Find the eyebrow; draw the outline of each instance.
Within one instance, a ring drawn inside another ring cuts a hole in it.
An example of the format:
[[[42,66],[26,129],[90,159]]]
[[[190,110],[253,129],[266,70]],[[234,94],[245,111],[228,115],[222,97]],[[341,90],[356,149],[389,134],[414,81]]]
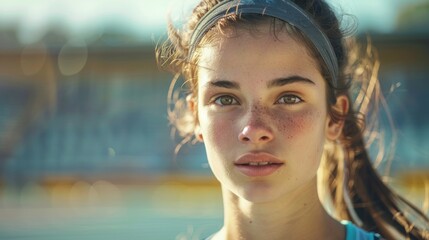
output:
[[[267,88],[278,87],[284,86],[285,85],[294,83],[298,82],[308,84],[316,85],[315,82],[307,78],[295,75],[293,76],[292,76],[284,78],[280,78],[272,80],[267,83]]]
[[[307,78],[295,75],[288,77],[284,78],[280,78],[272,80],[267,83],[267,88],[280,87],[285,85],[294,83],[299,82],[307,84],[315,85],[315,82]],[[236,82],[225,80],[215,80],[207,83],[207,85],[211,86],[216,87],[231,89],[240,89],[240,85]]]
[[[240,89],[240,87],[238,83],[236,82],[224,80],[216,80],[208,83],[211,86],[224,88],[231,89]]]

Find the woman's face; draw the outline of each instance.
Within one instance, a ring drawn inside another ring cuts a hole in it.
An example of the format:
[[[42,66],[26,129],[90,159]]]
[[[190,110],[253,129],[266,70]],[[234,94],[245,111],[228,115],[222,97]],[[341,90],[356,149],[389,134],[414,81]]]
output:
[[[308,53],[305,46],[291,37],[284,30],[275,37],[269,32],[269,25],[260,25],[261,34],[253,34],[246,31],[238,31],[238,35],[233,37],[222,37],[218,44],[202,48],[198,72],[198,94],[197,98],[199,126],[199,133],[205,145],[209,163],[213,172],[224,188],[252,202],[264,202],[281,197],[315,183],[315,178],[323,150],[326,133],[330,127],[327,110],[325,89],[326,85],[315,60]]]

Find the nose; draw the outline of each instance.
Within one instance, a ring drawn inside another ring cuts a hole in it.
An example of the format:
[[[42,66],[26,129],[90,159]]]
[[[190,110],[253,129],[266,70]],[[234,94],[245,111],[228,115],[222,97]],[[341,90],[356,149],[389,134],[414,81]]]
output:
[[[267,127],[263,125],[259,124],[248,124],[243,128],[238,137],[241,142],[246,143],[258,144],[267,143],[273,140],[274,136],[271,130]]]

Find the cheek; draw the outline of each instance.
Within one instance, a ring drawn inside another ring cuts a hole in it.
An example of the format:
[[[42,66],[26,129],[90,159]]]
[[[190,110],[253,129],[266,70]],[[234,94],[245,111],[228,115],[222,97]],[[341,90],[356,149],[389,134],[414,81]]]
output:
[[[238,138],[233,136],[235,132],[233,127],[234,123],[233,119],[221,116],[213,116],[208,113],[204,113],[203,119],[200,118],[200,125],[205,145],[215,149],[220,148],[227,146],[231,146],[231,142]]]
[[[284,150],[285,157],[290,160],[289,164],[291,171],[295,173],[296,179],[311,179],[316,173],[319,167],[324,145],[325,137],[324,132],[325,122],[324,113],[317,110],[310,110],[298,113],[289,114],[276,121],[277,128],[279,137],[282,138],[281,145]]]
[[[309,110],[295,113],[281,114],[275,117],[276,121],[276,128],[283,137],[290,140],[294,139],[295,140],[311,135],[311,136],[316,137],[315,133],[316,134],[323,134],[324,122],[323,113],[317,110]]]
[[[300,159],[300,162],[305,161],[312,166],[317,167],[319,163],[323,150],[325,139],[325,114],[318,109],[309,110],[286,115],[276,121],[276,127],[278,131],[278,135],[284,140],[283,142],[284,146],[288,146],[289,153]]]

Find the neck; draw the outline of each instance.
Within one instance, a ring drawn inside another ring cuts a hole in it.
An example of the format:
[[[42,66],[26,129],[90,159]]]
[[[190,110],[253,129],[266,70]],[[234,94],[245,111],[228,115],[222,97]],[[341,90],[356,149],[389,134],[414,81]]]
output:
[[[300,190],[281,197],[273,201],[260,203],[254,203],[246,200],[223,188],[224,208],[224,226],[220,232],[215,236],[215,239],[310,239],[344,239],[345,234],[343,226],[332,218],[324,209],[318,197],[316,179],[304,187],[304,191]]]

